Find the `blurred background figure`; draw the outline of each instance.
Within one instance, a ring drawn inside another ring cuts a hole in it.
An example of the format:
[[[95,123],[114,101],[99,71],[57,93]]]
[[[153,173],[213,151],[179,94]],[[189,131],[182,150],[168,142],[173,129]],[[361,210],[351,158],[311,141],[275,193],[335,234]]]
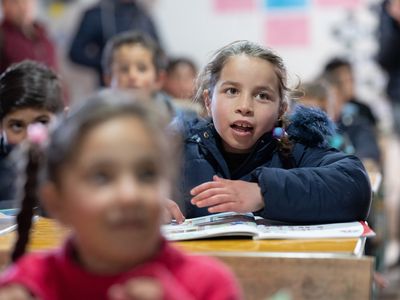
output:
[[[201,115],[205,113],[204,106],[198,103],[193,102],[192,99],[194,95],[195,86],[195,82],[197,75],[197,68],[195,64],[191,59],[183,57],[170,58],[166,68],[166,72],[163,87],[164,92],[171,96],[173,101],[176,106],[186,111],[190,111]]]
[[[358,115],[363,118],[367,121],[374,127],[378,124],[375,116],[368,105],[364,102],[360,101],[356,96],[355,91],[355,85],[352,67],[349,61],[345,59],[341,58],[333,58],[326,63],[324,71],[326,75],[331,76],[331,78],[335,77],[335,81],[336,81],[340,89],[340,93],[343,101],[348,104],[356,110]]]
[[[101,66],[101,59],[104,46],[109,39],[118,33],[130,30],[144,31],[159,43],[158,34],[154,22],[141,5],[134,0],[100,0],[97,4],[85,11],[71,43],[69,54],[69,58],[76,63],[94,69],[98,75],[100,85],[105,85],[102,76],[103,72]]]
[[[387,73],[388,81],[386,92],[390,101],[393,120],[394,135],[387,146],[388,152],[387,184],[386,185],[387,192],[385,204],[389,223],[389,232],[388,243],[385,254],[385,262],[388,267],[398,266],[400,262],[400,247],[399,228],[400,224],[399,220],[400,206],[400,182],[398,178],[398,172],[400,168],[399,162],[400,152],[400,54],[400,0],[393,0],[389,1],[383,1],[380,15],[378,45],[379,49],[377,57],[378,62]]]
[[[174,58],[169,60],[166,70],[166,76],[163,87],[164,91],[168,93],[172,97],[176,99],[184,99],[188,100],[193,97],[194,89],[194,85],[197,74],[197,69],[194,62],[188,58],[180,57],[178,58]]]
[[[338,72],[324,72],[322,79],[328,90],[329,100],[327,106],[329,115],[335,122],[340,134],[347,136],[354,148],[354,154],[360,158],[369,172],[373,172],[381,170],[381,156],[373,121],[369,118],[367,113],[362,114],[364,110],[360,109],[361,105],[355,104],[354,96],[350,98],[350,92],[349,83],[350,79],[342,80],[342,74]],[[341,148],[336,145],[335,148]]]
[[[41,62],[53,69],[57,69],[57,65],[56,51],[52,41],[49,37],[46,29],[43,24],[36,20],[36,10],[37,4],[36,0],[1,0],[1,6],[3,15],[3,19],[0,26],[0,73],[2,73],[6,68],[12,64],[28,59]]]
[[[141,31],[137,31],[133,30],[120,33],[116,35],[108,41],[105,47],[102,58],[103,78],[105,85],[113,89],[126,90],[133,90],[145,94],[150,99],[154,100],[158,109],[169,119],[175,115],[175,108],[170,97],[161,91],[165,74],[165,69],[166,61],[164,51],[156,41],[149,35]]]
[[[314,81],[302,84],[301,88],[305,95],[298,100],[299,104],[306,106],[318,108],[322,110],[327,113],[330,118],[334,120],[338,118],[335,117],[334,101],[334,97],[329,95],[328,85],[321,80]],[[331,146],[348,154],[355,154],[355,149],[347,133],[343,131],[338,131],[335,135],[331,137],[330,142]],[[337,105],[338,108],[341,105]]]

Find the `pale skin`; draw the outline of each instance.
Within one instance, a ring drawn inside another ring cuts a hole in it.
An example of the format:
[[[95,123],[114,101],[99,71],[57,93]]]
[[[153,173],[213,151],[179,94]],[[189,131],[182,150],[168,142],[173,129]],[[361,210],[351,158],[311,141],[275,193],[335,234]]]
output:
[[[169,188],[160,168],[160,150],[152,139],[152,135],[136,117],[124,116],[105,121],[89,131],[84,137],[79,152],[67,168],[61,167],[61,178],[58,184],[51,181],[44,183],[41,188],[41,198],[48,212],[62,223],[70,227],[74,234],[74,244],[79,262],[84,269],[97,274],[114,274],[126,271],[146,261],[157,252],[160,240],[159,221],[162,215],[163,203]],[[117,285],[109,289],[109,300],[133,299],[150,300],[164,299],[163,289],[157,278],[138,277],[131,280],[124,286]],[[27,289],[17,283],[0,288],[0,299],[11,299],[20,300],[35,299]]]
[[[252,183],[240,180],[232,180],[224,179],[215,175],[213,177],[213,181],[207,182],[200,185],[191,190],[191,195],[195,196],[191,200],[191,204],[201,207],[209,207],[208,211],[211,213],[216,213],[229,211],[233,211],[243,213],[260,210],[264,207],[264,202],[261,193],[260,188],[257,183]]]
[[[106,84],[112,88],[121,89],[129,89],[138,90],[147,95],[151,95],[155,92],[161,89],[165,75],[163,71],[158,71],[153,62],[153,53],[148,49],[138,44],[127,44],[121,46],[114,51],[111,67],[111,74],[103,76]]]
[[[6,18],[25,30],[32,26],[33,22],[34,22],[36,5],[37,5],[36,0],[2,0],[2,6],[3,14]]]
[[[212,93],[208,91],[204,92],[205,105],[209,115],[213,118],[216,129],[223,141],[225,151],[235,153],[247,153],[251,151],[254,145],[261,136],[272,129],[278,119],[286,109],[286,105],[281,105],[279,94],[278,80],[272,65],[263,59],[239,55],[230,58],[222,70],[221,75]],[[214,176],[212,181],[201,184],[190,191],[192,198],[191,203],[199,207],[208,207],[209,213],[214,213],[230,211],[241,212],[254,212],[264,208],[264,201],[259,184],[240,180],[229,180]],[[245,123],[252,128],[247,131],[237,130],[235,125]]]

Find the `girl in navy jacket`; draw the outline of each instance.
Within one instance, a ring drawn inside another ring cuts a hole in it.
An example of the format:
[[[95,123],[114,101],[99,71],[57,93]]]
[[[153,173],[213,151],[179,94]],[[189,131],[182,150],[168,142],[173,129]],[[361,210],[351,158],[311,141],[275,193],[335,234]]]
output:
[[[371,198],[370,184],[365,170],[358,157],[346,155],[326,145],[326,137],[333,133],[334,127],[325,114],[318,110],[300,107],[289,117],[285,116],[290,90],[287,85],[285,67],[281,59],[269,49],[247,41],[237,41],[218,50],[199,76],[196,100],[203,101],[211,120],[196,120],[180,122],[184,133],[184,159],[182,180],[179,188],[183,201],[181,207],[186,217],[191,218],[224,211],[252,212],[265,218],[292,223],[310,223],[341,222],[365,219],[368,214]]]

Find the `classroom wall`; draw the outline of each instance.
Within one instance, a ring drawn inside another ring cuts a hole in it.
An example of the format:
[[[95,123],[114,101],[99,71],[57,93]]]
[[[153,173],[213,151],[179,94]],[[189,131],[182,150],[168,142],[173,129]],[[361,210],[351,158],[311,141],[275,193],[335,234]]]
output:
[[[312,79],[319,74],[324,63],[332,56],[345,56],[353,61],[359,94],[363,100],[371,104],[381,119],[388,120],[388,107],[384,94],[385,77],[374,61],[374,57],[377,47],[375,36],[378,21],[377,16],[381,0],[136,0],[144,3],[157,24],[164,47],[172,55],[183,55],[192,58],[200,67],[205,63],[214,50],[232,41],[240,39],[248,39],[273,48],[281,55],[286,63],[292,84]],[[70,41],[83,10],[99,0],[52,1],[41,0],[39,15],[47,23],[59,49],[63,76],[69,87],[71,100],[80,99],[96,88],[96,80],[94,72],[70,63],[66,57]]]
[[[214,50],[234,40],[247,39],[272,47],[282,56],[287,65],[292,84],[296,84],[298,80],[305,81],[313,79],[321,72],[321,68],[331,56],[346,56],[354,63],[358,90],[361,98],[375,106],[378,115],[386,115],[387,105],[383,93],[385,78],[374,61],[377,45],[375,40],[380,0],[184,0],[157,0],[153,5],[153,13],[159,27],[165,48],[173,55],[186,55],[193,58],[201,67]],[[381,106],[375,105],[376,99],[380,99]]]

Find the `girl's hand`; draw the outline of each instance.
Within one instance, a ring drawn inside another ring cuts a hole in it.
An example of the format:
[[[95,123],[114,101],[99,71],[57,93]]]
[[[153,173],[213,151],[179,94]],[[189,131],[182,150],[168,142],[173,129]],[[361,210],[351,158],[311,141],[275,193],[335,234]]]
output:
[[[108,294],[110,300],[163,300],[163,290],[162,286],[156,279],[143,277],[141,278],[132,279],[123,284],[113,286],[109,289]]]
[[[163,220],[166,224],[171,222],[173,218],[174,219],[175,219],[178,224],[182,224],[180,223],[184,222],[185,218],[182,213],[178,206],[173,200],[167,199],[166,200],[165,204],[166,208],[164,214]]]
[[[212,181],[204,183],[192,189],[190,194],[194,196],[190,203],[199,207],[209,207],[208,210],[211,213],[225,212],[232,211],[242,213],[258,211],[264,207],[264,203],[260,188],[257,183],[253,183],[240,180],[230,180],[221,178],[215,175]]]
[[[20,285],[16,284],[11,284],[0,288],[0,300],[38,300],[37,298],[33,297],[29,291],[24,287]]]

